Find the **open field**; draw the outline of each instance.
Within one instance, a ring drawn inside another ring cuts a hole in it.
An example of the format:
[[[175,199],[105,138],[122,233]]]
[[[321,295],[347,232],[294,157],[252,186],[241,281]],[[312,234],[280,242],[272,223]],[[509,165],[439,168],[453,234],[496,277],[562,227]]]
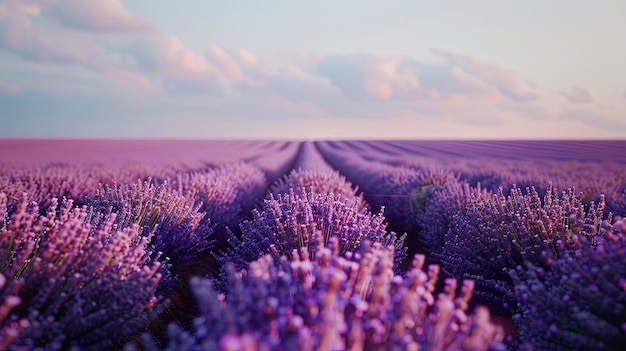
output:
[[[0,140],[0,349],[118,349],[140,346],[146,349],[303,350],[371,349],[484,350],[517,349],[555,350],[588,349],[618,350],[626,344],[626,195],[626,141],[412,141],[354,140],[294,141],[250,140]]]

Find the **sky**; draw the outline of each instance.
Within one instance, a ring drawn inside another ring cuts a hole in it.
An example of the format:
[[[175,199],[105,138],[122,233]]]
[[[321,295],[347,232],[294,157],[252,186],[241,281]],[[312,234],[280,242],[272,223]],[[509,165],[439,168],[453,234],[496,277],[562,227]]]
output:
[[[194,139],[626,139],[626,2],[620,0],[434,1],[416,0],[378,1],[368,0],[265,0],[261,1],[169,0],[0,0],[0,138],[147,138]]]

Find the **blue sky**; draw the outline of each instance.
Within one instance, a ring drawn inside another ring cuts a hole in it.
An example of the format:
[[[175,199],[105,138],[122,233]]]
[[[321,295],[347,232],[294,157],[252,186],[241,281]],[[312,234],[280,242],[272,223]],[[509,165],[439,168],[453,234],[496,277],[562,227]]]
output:
[[[0,137],[5,138],[284,138],[297,139],[338,138],[501,139],[626,138],[626,46],[622,42],[626,27],[624,1],[414,1],[319,1],[97,0],[0,0]]]

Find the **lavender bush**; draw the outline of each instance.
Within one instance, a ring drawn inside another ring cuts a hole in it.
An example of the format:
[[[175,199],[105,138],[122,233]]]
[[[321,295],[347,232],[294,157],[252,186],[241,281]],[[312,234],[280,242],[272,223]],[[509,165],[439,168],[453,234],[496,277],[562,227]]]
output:
[[[481,157],[475,157],[464,159],[452,156],[435,158],[431,157],[401,158],[401,162],[386,162],[387,164],[412,168],[445,169],[458,175],[460,180],[466,181],[473,187],[480,183],[482,188],[495,193],[501,187],[506,194],[515,186],[523,188],[534,186],[537,190],[540,196],[545,196],[544,190],[551,184],[559,188],[566,188],[572,184],[576,184],[578,190],[583,193],[581,199],[587,207],[592,200],[597,203],[601,194],[604,195],[606,205],[603,213],[626,214],[626,179],[624,175],[626,168],[623,163],[611,162],[595,162],[571,160],[539,159],[511,159],[501,155],[498,159]]]
[[[559,195],[557,188],[549,187],[542,201],[535,188],[527,188],[525,195],[520,188],[513,188],[509,196],[505,196],[502,191],[490,198],[483,197],[474,199],[468,203],[464,212],[455,215],[444,238],[445,244],[441,253],[434,255],[442,265],[443,270],[454,277],[471,278],[476,280],[478,293],[484,293],[491,301],[500,301],[502,293],[499,289],[503,286],[511,286],[511,282],[505,269],[528,263],[542,262],[541,251],[550,250],[556,253],[556,242],[561,241],[566,247],[574,247],[576,243],[571,236],[575,234],[589,237],[592,241],[600,232],[600,225],[603,219],[603,201],[585,211],[579,195],[572,187]]]
[[[38,214],[39,209],[36,203],[28,202],[25,196],[10,219],[0,222],[0,349],[98,350],[110,345],[118,339],[140,328],[163,309],[163,303],[155,292],[160,279],[159,262],[152,262],[149,257],[151,253],[148,247],[149,237],[140,236],[138,226],[115,229],[115,214],[108,216],[97,229],[93,231],[86,219],[88,214],[86,208],[73,208],[71,199],[58,204],[57,199],[52,199],[45,216]],[[0,193],[0,214],[5,219],[7,197],[4,193]]]
[[[421,202],[425,203],[434,189],[450,182],[459,181],[456,175],[444,169],[421,169],[398,166],[393,166],[380,162],[365,159],[353,154],[331,150],[326,144],[317,144],[322,154],[330,164],[343,173],[349,181],[359,186],[363,192],[365,200],[375,209],[385,207],[385,216],[394,230],[413,233],[417,230],[414,215],[418,207],[422,206]]]
[[[278,261],[267,254],[252,262],[247,270],[235,273],[231,265],[228,295],[217,294],[210,280],[197,278],[192,280],[193,291],[201,312],[194,322],[194,333],[189,333],[174,324],[169,327],[170,343],[165,350],[250,350],[254,349],[277,350],[291,349],[310,350],[502,350],[502,329],[491,322],[488,309],[479,306],[472,314],[468,314],[468,303],[471,298],[473,283],[465,280],[459,288],[455,279],[446,279],[443,292],[435,293],[439,270],[436,265],[423,270],[424,256],[416,256],[405,279],[393,274],[394,247],[365,242],[357,252],[340,255],[341,245],[338,238],[332,237],[325,248],[322,242],[310,253],[305,246]],[[159,350],[147,336],[144,342],[147,350]]]
[[[453,218],[458,215],[465,212],[468,202],[490,198],[491,194],[481,187],[480,183],[475,187],[471,187],[467,182],[453,181],[449,181],[440,185],[429,185],[418,188],[412,191],[411,207],[416,227],[415,235],[418,239],[420,245],[426,252],[433,253],[441,253],[446,242],[445,237],[449,230]]]
[[[23,193],[28,193],[31,200],[37,202],[42,211],[48,209],[50,198],[61,198],[65,197],[73,199],[77,204],[84,204],[85,198],[93,196],[99,184],[122,184],[131,183],[139,179],[147,179],[149,175],[154,176],[167,177],[165,169],[148,168],[139,164],[119,166],[96,164],[51,163],[35,167],[23,167],[4,165],[5,172],[0,173],[0,185],[11,203],[19,203]]]
[[[206,221],[210,221],[212,230],[221,231],[225,226],[235,227],[249,215],[250,210],[258,204],[265,194],[267,187],[267,180],[262,170],[247,163],[240,162],[220,166],[210,170],[188,173],[182,173],[172,180],[173,187],[178,193],[188,199],[193,199],[196,205],[200,204],[200,211],[206,214]]]
[[[611,226],[604,225],[602,236],[592,245],[592,239],[584,236],[575,237],[584,243],[575,250],[570,250],[559,243],[559,256],[550,251],[545,251],[546,260],[541,263],[527,263],[509,271],[515,285],[514,289],[518,302],[518,312],[512,317],[518,326],[520,339],[530,342],[538,349],[562,350],[583,349],[621,350],[626,343],[626,222],[620,218]]]
[[[360,211],[357,198],[345,198],[340,195],[309,192],[297,195],[292,189],[288,194],[280,195],[275,199],[271,194],[269,200],[265,200],[263,211],[253,210],[253,219],[240,224],[242,235],[240,239],[231,232],[228,240],[230,247],[217,258],[223,263],[233,262],[238,269],[247,267],[248,263],[267,253],[274,252],[277,257],[291,254],[292,250],[306,247],[313,253],[318,242],[312,238],[315,232],[321,231],[325,244],[332,237],[338,237],[341,253],[355,250],[364,239],[396,246],[396,264],[405,258],[405,249],[402,248],[404,237],[398,238],[394,232],[387,233],[382,212],[374,216],[367,211]]]
[[[195,206],[184,197],[180,196],[170,189],[167,182],[157,186],[149,179],[144,182],[138,181],[131,185],[100,185],[92,198],[87,201],[90,209],[89,221],[95,227],[111,213],[116,213],[114,224],[119,228],[129,227],[135,224],[139,227],[140,234],[151,237],[150,245],[174,266],[176,266],[193,258],[197,252],[205,250],[210,247],[209,237],[212,231],[206,226],[200,226],[200,222],[205,215],[199,212],[200,205]]]
[[[359,209],[366,209],[368,206],[364,200],[362,194],[357,195],[358,191],[358,187],[353,187],[349,181],[336,170],[304,169],[296,169],[274,183],[270,189],[267,198],[271,195],[275,197],[282,195],[288,194],[292,188],[295,194],[302,195],[309,191],[320,194],[333,194],[340,195],[345,198],[354,198],[358,203]]]

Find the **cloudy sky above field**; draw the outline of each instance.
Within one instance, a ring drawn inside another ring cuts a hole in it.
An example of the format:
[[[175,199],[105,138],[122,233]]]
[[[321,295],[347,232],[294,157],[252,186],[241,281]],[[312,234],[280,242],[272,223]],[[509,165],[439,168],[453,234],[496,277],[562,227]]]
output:
[[[624,43],[626,2],[619,0],[487,1],[357,0],[329,1],[89,0],[0,0],[0,137],[233,138],[487,138],[491,139],[532,138],[626,138],[626,47]]]

